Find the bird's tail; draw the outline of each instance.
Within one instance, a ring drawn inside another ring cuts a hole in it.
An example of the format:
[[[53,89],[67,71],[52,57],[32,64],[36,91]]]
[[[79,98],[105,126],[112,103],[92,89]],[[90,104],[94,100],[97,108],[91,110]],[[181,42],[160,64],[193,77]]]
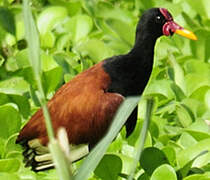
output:
[[[41,171],[49,169],[54,168],[54,164],[52,160],[52,156],[50,152],[49,151],[48,147],[44,146],[40,143],[38,139],[33,139],[33,140],[22,142],[19,143],[24,147],[24,149],[23,153],[24,159],[25,167],[29,167],[31,166],[33,171]],[[71,162],[74,162],[79,160],[85,156],[89,153],[89,149],[87,144],[81,144],[83,145],[71,146],[70,147],[70,156],[68,157]]]

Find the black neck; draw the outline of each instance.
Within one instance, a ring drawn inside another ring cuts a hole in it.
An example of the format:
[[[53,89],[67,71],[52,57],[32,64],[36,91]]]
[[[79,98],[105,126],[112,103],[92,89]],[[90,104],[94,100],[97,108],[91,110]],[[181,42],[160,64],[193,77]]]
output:
[[[130,54],[135,57],[141,57],[141,58],[143,61],[145,56],[148,61],[149,56],[153,61],[154,48],[156,41],[156,40],[158,37],[153,36],[149,33],[148,33],[146,29],[140,29],[142,30],[136,33],[136,38],[135,43],[133,47],[129,53]]]
[[[104,63],[104,68],[106,72],[110,75],[112,81],[108,89],[109,92],[116,92],[121,94],[125,96],[132,95],[137,95],[142,93],[149,79],[152,70],[153,62],[154,49],[155,43],[157,38],[153,37],[146,33],[142,30],[142,32],[138,32],[138,34],[136,37],[136,41],[134,46],[128,54],[117,56],[107,59]]]

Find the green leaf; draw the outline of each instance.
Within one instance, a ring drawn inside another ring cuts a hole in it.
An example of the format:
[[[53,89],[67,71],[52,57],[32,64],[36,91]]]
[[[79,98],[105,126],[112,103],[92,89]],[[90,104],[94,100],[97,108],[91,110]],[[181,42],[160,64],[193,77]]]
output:
[[[185,177],[183,180],[209,180],[210,178],[210,173],[208,172],[207,172],[203,174],[196,174]]]
[[[105,22],[108,24],[108,25],[112,30],[113,31],[119,36],[121,40],[125,43],[131,48],[133,43],[134,43],[135,35],[135,27],[130,25],[130,24],[124,22],[119,20],[109,19]]]
[[[93,27],[93,23],[91,18],[89,16],[85,15],[78,15],[73,17],[72,17],[69,21],[65,23],[64,28],[66,28],[66,31],[71,33],[73,40],[74,43],[76,43],[80,40],[85,37],[89,34]]]
[[[2,26],[5,30],[6,31],[10,33],[15,36],[16,35],[16,31],[15,24],[14,16],[10,10],[8,8],[4,7],[0,7],[0,26]]]
[[[28,97],[24,95],[10,94],[8,94],[0,93],[0,105],[2,105],[8,103],[12,103],[10,102],[17,104],[18,108],[20,112],[23,116],[25,118],[27,118],[29,116],[30,112],[30,105],[28,99]]]
[[[33,71],[35,75],[35,79],[39,79],[40,74],[41,72],[40,57],[40,44],[39,40],[38,31],[35,23],[33,20],[32,14],[31,11],[30,12],[28,8],[27,10],[28,5],[28,1],[26,0],[25,0],[23,6],[23,10],[24,20],[26,39],[28,44],[29,52],[29,57],[30,63],[32,67]],[[46,22],[48,22],[47,20]]]
[[[196,36],[198,37],[199,41],[195,42],[192,41],[190,42],[192,54],[197,58],[202,61],[206,61],[206,63],[210,56],[209,48],[210,46],[210,31],[208,30],[203,29],[199,29],[195,31]],[[200,5],[199,6],[200,8]],[[206,5],[205,6],[206,8]]]
[[[17,172],[20,167],[20,161],[16,159],[0,159],[0,170],[1,174],[3,172],[13,173],[11,172]]]
[[[44,37],[44,35],[48,32],[52,30],[55,26],[56,25],[60,22],[67,16],[67,12],[66,8],[59,6],[50,6],[52,7],[45,8],[40,14],[37,20],[37,24],[38,28],[39,31],[42,36],[43,39]]]
[[[210,90],[208,90],[205,95],[205,102],[208,109],[210,110]]]
[[[190,73],[185,76],[185,77],[187,89],[187,95],[190,96],[197,90],[202,87],[209,86],[210,86],[210,79],[208,77],[210,76],[199,74],[201,73]]]
[[[177,180],[176,172],[175,171],[170,165],[164,164],[160,166],[154,171],[154,172],[151,177],[151,180],[162,180],[166,178],[167,176],[167,180]]]
[[[178,141],[178,145],[179,143],[183,148],[187,148],[191,146],[196,144],[197,142],[195,138],[194,138],[189,134],[185,132],[183,132]]]
[[[188,127],[193,121],[193,120],[190,114],[186,108],[184,107],[186,106],[179,105],[181,106],[177,106],[176,112],[179,119],[179,121],[183,127]]]
[[[171,53],[169,53],[169,60],[173,68],[174,72],[174,80],[177,86],[179,86],[179,87],[183,92],[185,95],[186,91],[186,86],[184,76],[184,72],[181,66],[177,63],[175,58],[173,54]]]
[[[7,105],[0,106],[0,137],[5,139],[9,137],[11,135],[18,132],[20,130],[21,124],[21,120],[20,116],[18,112],[15,107],[11,104],[5,104]]]
[[[180,101],[185,98],[186,98],[185,94],[184,93],[180,87],[174,83],[172,85],[171,83],[171,88],[176,96],[176,100],[179,101]]]
[[[77,46],[77,51],[82,52],[80,53],[84,56],[86,55],[90,56],[90,57],[94,62],[98,62],[113,55],[113,51],[101,41],[97,39],[92,39],[85,42],[78,47]]]
[[[17,174],[7,173],[0,173],[0,179],[3,180],[21,180],[18,176]]]
[[[24,93],[29,91],[29,85],[23,78],[19,77],[12,77],[11,79],[5,80],[0,82],[0,93],[10,94],[23,95]]]
[[[78,172],[75,177],[75,180],[79,180],[83,179],[84,180],[88,178],[90,174],[96,167],[102,158],[107,149],[109,145],[113,140],[124,124],[131,113],[137,105],[139,101],[139,96],[133,96],[135,97],[130,97],[126,98],[118,110],[113,121],[109,130],[107,134],[95,147],[90,153],[81,166],[78,171]]]
[[[61,67],[57,67],[55,68],[50,70],[43,73],[43,79],[42,77],[43,82],[43,86],[45,90],[46,93],[50,93],[55,91],[58,86],[61,82],[62,78],[62,69]]]
[[[183,167],[189,162],[199,155],[202,152],[207,150],[210,151],[209,142],[210,144],[210,139],[208,138],[209,139],[205,139],[200,141],[194,145],[181,151],[177,154],[177,162],[179,166],[180,167],[182,168]]]
[[[191,0],[187,0],[188,4],[190,5],[192,9],[196,10],[197,13],[203,16],[210,18],[210,13],[208,7],[210,6],[210,2],[207,0],[194,1],[192,2]]]
[[[53,69],[58,67],[58,65],[55,61],[53,57],[53,56],[46,54],[48,53],[42,52],[41,57],[41,63],[42,69],[44,72],[49,71]]]
[[[144,173],[137,179],[140,180],[150,180],[150,177],[145,173]]]
[[[169,99],[173,97],[174,97],[173,90],[172,92],[170,85],[171,87],[172,82],[169,80],[161,79],[163,80],[156,80],[151,82],[147,87],[144,93],[146,95],[151,95],[158,94],[163,95],[163,96],[168,98]]]
[[[98,4],[97,2],[97,6],[95,10],[95,16],[103,19],[113,19],[123,21],[127,23],[133,22],[132,21],[132,17],[130,12],[123,8],[119,8],[116,6],[114,6],[108,2],[101,1],[100,3],[100,0]]]
[[[171,166],[172,164],[173,168],[176,164],[176,153],[175,149],[169,146],[165,146],[162,150],[166,156]]]
[[[168,160],[166,156],[162,151],[157,148],[153,147],[149,147],[149,148],[144,149],[141,156],[140,161],[141,166],[145,171],[148,175],[152,175],[153,171],[159,166],[163,164],[169,163],[168,162]]]
[[[118,174],[121,172],[122,168],[122,161],[119,156],[117,156],[112,154],[108,154],[104,156],[98,165],[94,172],[95,174],[95,175],[104,180],[108,180],[112,179],[113,180],[117,180],[118,178]]]
[[[201,157],[209,152],[207,151],[202,151],[201,153],[196,156],[191,160],[184,165],[185,166],[178,170],[180,171],[177,172],[178,174],[181,173],[181,177],[185,177],[187,175],[191,168],[194,162],[197,158]]]

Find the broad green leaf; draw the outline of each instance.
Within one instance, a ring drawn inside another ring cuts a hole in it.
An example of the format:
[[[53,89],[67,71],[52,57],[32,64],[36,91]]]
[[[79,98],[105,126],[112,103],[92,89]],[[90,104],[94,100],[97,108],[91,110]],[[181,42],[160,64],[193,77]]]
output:
[[[109,154],[113,155],[113,154],[117,156],[121,159],[122,163],[122,168],[121,173],[125,174],[129,174],[131,170],[133,161],[133,158],[125,154],[120,153],[116,151],[118,153],[109,153],[109,152],[105,154]],[[114,140],[113,144],[115,142]]]
[[[13,173],[11,172],[17,172],[20,167],[20,161],[16,159],[0,159],[0,170],[1,174],[3,172]]]
[[[210,81],[209,76],[196,73],[190,73],[185,76],[187,91],[187,95],[189,96],[193,94],[196,90],[204,86],[204,87],[206,86],[210,86]]]
[[[108,24],[108,25],[112,30],[113,31],[117,34],[119,35],[119,36],[123,41],[125,43],[129,46],[131,47],[133,45],[135,36],[135,30],[134,26],[132,26],[129,24],[119,20],[109,19],[105,22]]]
[[[174,55],[173,56],[171,52],[169,55],[169,60],[173,68],[174,72],[174,80],[177,86],[178,85],[184,93],[185,95],[186,93],[186,86],[184,76],[184,72],[181,66],[177,63],[175,58]]]
[[[42,69],[44,72],[49,71],[53,69],[58,67],[58,65],[55,61],[53,57],[53,56],[46,54],[48,53],[42,52],[41,57],[41,63]]]
[[[183,148],[187,148],[191,146],[196,144],[197,143],[196,139],[195,139],[189,134],[185,132],[183,132],[178,141],[178,145],[179,143]]]
[[[145,171],[148,175],[152,175],[153,171],[159,166],[163,164],[169,163],[168,162],[166,155],[163,152],[157,148],[153,147],[149,147],[149,148],[144,149],[141,156],[140,161],[141,166]]]
[[[116,114],[112,124],[107,134],[95,147],[90,153],[81,166],[77,173],[75,177],[75,180],[79,180],[83,179],[84,180],[88,178],[90,174],[96,167],[98,163],[99,163],[107,149],[109,144],[111,143],[116,136],[131,113],[137,105],[139,100],[139,99],[138,95],[137,97],[129,97],[125,99],[121,106],[118,110]]]
[[[192,124],[187,128],[184,130],[187,132],[198,141],[200,141],[204,139],[210,138],[209,128],[208,126],[203,119],[199,120],[198,120]]]
[[[56,40],[56,38],[54,34],[51,32],[49,31],[47,32],[43,35],[41,35],[41,47],[44,48],[53,48]]]
[[[104,156],[98,165],[94,172],[95,174],[95,175],[104,180],[108,180],[112,179],[113,180],[117,180],[118,178],[118,174],[121,172],[122,168],[122,161],[119,156],[117,156],[112,154],[108,154]]]
[[[52,48],[54,45],[55,41],[55,37],[52,33],[51,30],[64,19],[65,19],[67,15],[67,11],[66,8],[59,6],[52,6],[43,10],[41,14],[39,16],[37,20],[37,24],[41,37],[41,46],[47,48]]]
[[[186,98],[186,97],[182,90],[179,86],[174,83],[172,85],[171,83],[171,88],[176,96],[176,100],[179,101],[180,101],[185,98]]]
[[[15,23],[14,16],[10,10],[8,8],[4,7],[0,7],[0,26],[2,26],[5,30],[6,31],[14,35],[15,36],[16,31],[15,27]]]
[[[10,102],[17,104],[19,110],[23,117],[26,118],[29,116],[30,112],[30,105],[28,99],[28,97],[24,95],[10,94],[8,94],[0,93],[0,105],[2,105],[8,103],[12,103]]]
[[[25,68],[30,66],[28,54],[28,49],[23,49],[25,50],[20,51],[16,54],[15,59],[17,63],[19,69]]]
[[[15,58],[13,57],[9,57],[5,64],[7,66],[5,66],[7,71],[15,71],[19,69]]]
[[[208,172],[203,173],[205,174],[196,174],[185,177],[183,180],[209,180],[210,178],[210,173]]]
[[[133,18],[132,20],[131,12],[127,11],[126,10],[126,9],[119,8],[116,6],[114,6],[109,3],[101,1],[100,3],[100,0],[98,4],[97,2],[97,6],[95,10],[95,16],[103,19],[114,19],[123,21],[128,23],[132,22]]]
[[[184,65],[185,72],[188,74],[189,73],[197,73],[204,76],[208,76],[210,73],[210,66],[209,64],[202,61],[196,60],[188,60]]]
[[[9,137],[11,135],[18,132],[20,129],[21,124],[21,120],[20,116],[18,112],[13,106],[12,104],[5,104],[7,105],[0,106],[0,137],[5,139]]]
[[[80,40],[88,35],[92,29],[93,25],[92,19],[89,16],[85,15],[77,15],[79,16],[75,16],[68,20],[69,21],[65,23],[64,28],[65,28],[67,32],[71,33],[72,39],[73,37],[73,42],[76,43]]]
[[[50,93],[50,92],[54,92],[58,86],[61,82],[62,78],[62,69],[61,67],[57,67],[55,68],[50,70],[43,73],[43,79],[42,77],[43,82],[43,86],[45,90],[45,92]]]
[[[194,163],[194,161],[196,161],[199,157],[206,156],[204,155],[208,153],[208,151],[203,151],[200,153],[191,160],[185,164],[182,168],[177,171],[178,175],[179,173],[181,177],[186,177],[186,176],[192,167]]]
[[[210,13],[208,7],[210,6],[210,2],[207,0],[193,1],[193,2],[189,0],[187,0],[188,4],[195,10],[196,10],[196,12],[203,16],[210,18]]]
[[[202,86],[196,90],[191,94],[190,98],[196,99],[197,100],[202,102],[206,101],[204,100],[205,98],[205,96],[208,90],[210,90],[210,86]]]
[[[85,42],[78,47],[77,46],[77,51],[81,52],[81,53],[83,56],[88,55],[94,62],[98,62],[113,55],[113,51],[108,47],[101,41],[97,39],[92,39]]]
[[[210,55],[209,49],[210,45],[210,31],[208,30],[203,29],[199,29],[195,31],[196,36],[198,37],[199,41],[193,42],[194,41],[189,42],[191,43],[191,50],[193,55],[197,58],[202,61],[207,61],[209,59]],[[199,6],[200,8],[200,5]]]
[[[28,55],[28,49],[24,49],[24,50],[17,52],[17,54],[16,55],[9,58],[8,59],[6,63],[6,67],[7,71],[15,71],[20,69],[25,68],[30,66]]]
[[[208,90],[205,95],[205,102],[208,109],[210,110],[210,90]]]
[[[46,8],[42,11],[37,20],[37,23],[38,29],[43,38],[45,34],[53,29],[57,23],[61,22],[67,15],[67,11],[66,8],[59,6],[52,6],[47,8]]]
[[[24,38],[25,32],[23,19],[23,15],[22,15],[21,11],[15,15],[16,30],[16,36],[17,40],[22,40]]]
[[[23,78],[19,77],[12,77],[12,78],[0,82],[0,93],[11,94],[23,95],[24,93],[29,91],[29,85]]]
[[[185,107],[186,106],[177,106],[176,111],[179,121],[183,127],[188,127],[193,121],[193,120],[188,111]]]
[[[21,180],[18,176],[17,174],[11,173],[0,173],[0,179],[3,180]]]
[[[170,165],[164,164],[160,166],[156,169],[155,170],[152,175],[151,178],[151,180],[162,180],[166,178],[167,176],[167,180],[177,180],[177,178],[175,170]]]
[[[169,146],[165,146],[162,150],[166,156],[171,166],[172,164],[173,168],[176,164],[176,153],[175,149]]]
[[[150,95],[159,94],[164,96],[168,98],[169,99],[173,97],[174,97],[173,92],[174,91],[172,91],[170,86],[172,82],[170,80],[166,80],[164,79],[162,80],[157,80],[150,82],[150,83],[147,87],[144,93],[146,95]]]
[[[200,141],[194,145],[181,151],[177,154],[177,162],[179,166],[180,167],[182,168],[183,167],[189,162],[192,160],[202,152],[207,150],[210,151],[209,142],[210,144],[210,139],[208,138],[209,139],[205,139]]]
[[[190,115],[193,120],[193,121],[197,119],[195,118],[201,117],[202,114],[206,111],[206,107],[205,107],[204,103],[202,103],[200,99],[200,101],[198,100],[193,99],[195,98],[186,98],[184,99],[183,99],[181,103],[182,103]]]

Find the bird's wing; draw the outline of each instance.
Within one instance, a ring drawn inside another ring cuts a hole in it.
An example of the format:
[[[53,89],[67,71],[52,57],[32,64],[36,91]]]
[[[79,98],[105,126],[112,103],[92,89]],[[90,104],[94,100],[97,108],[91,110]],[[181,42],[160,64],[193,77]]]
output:
[[[110,82],[110,78],[106,72],[105,73],[102,67],[102,63],[99,63],[86,71],[80,74],[68,83],[62,86],[48,103],[48,107],[51,117],[54,130],[56,133],[59,127],[65,127],[67,132],[70,143],[75,144],[88,143],[93,145],[101,139],[101,138],[106,132],[109,126],[116,111],[123,100],[123,96],[116,93],[111,93],[105,92]],[[20,132],[17,142],[24,140],[28,141],[32,139],[38,138],[43,145],[46,145],[48,141],[44,119],[42,110],[41,109],[35,113],[29,121]]]

